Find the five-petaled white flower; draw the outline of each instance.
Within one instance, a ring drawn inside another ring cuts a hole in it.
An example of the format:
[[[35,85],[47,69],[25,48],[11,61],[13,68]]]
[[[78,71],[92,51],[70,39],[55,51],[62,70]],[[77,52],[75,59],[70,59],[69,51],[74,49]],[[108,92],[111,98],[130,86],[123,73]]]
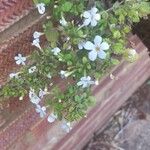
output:
[[[41,14],[44,14],[45,12],[45,4],[44,3],[40,3],[35,6],[38,8],[38,12]]]
[[[29,94],[30,101],[34,104],[37,104],[35,105],[39,104],[39,103],[41,100],[34,91],[34,89],[30,89]]]
[[[85,88],[90,86],[91,85],[95,84],[95,81],[92,81],[90,76],[86,76],[88,77],[82,77],[78,83],[77,84],[78,86],[82,86],[82,88]]]
[[[35,31],[33,34],[33,38],[35,39],[39,39],[41,35],[45,34],[41,32]]]
[[[36,66],[32,66],[32,67],[28,69],[28,71],[30,74],[35,72],[36,70]]]
[[[57,119],[57,115],[56,115],[53,113],[51,113],[48,117],[48,119],[47,117],[48,122],[52,123]]]
[[[41,41],[37,38],[33,40],[32,45],[37,47],[37,48],[41,49],[40,42]]]
[[[70,122],[63,121],[62,125],[61,123],[61,127],[65,132],[69,133],[72,128]]]
[[[18,78],[18,74],[20,73],[10,73],[9,75],[10,79],[14,78]]]
[[[23,57],[22,54],[17,54],[19,55],[14,57],[14,58],[16,62],[16,64],[21,65],[19,64],[25,65],[26,57]]]
[[[61,20],[59,21],[62,26],[68,26],[68,24],[64,17],[62,16]]]
[[[51,50],[54,54],[54,55],[58,55],[58,52],[59,54],[61,50],[57,47]]]
[[[92,27],[93,25],[93,27],[97,25],[97,24],[100,19],[100,14],[97,13],[98,9],[96,7],[92,7],[94,8],[91,8],[91,10],[85,11],[83,14],[83,16],[85,19],[83,23],[84,26],[89,26],[87,25],[91,24]]]
[[[106,54],[105,50],[108,50],[109,48],[109,46],[107,42],[102,42],[102,37],[98,36],[95,36],[94,43],[95,44],[91,43],[93,42],[87,41],[84,46],[85,49],[90,51],[88,55],[88,56],[91,61],[95,61],[97,57],[97,55],[100,59],[104,59],[106,58]]]
[[[40,105],[36,105],[36,109],[35,109],[37,113],[39,113],[41,118],[43,118],[46,114],[46,107],[43,106],[42,108]]]

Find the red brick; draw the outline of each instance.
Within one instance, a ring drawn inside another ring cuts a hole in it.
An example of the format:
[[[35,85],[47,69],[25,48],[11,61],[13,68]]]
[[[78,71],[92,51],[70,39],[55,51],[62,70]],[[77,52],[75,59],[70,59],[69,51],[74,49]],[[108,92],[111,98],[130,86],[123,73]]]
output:
[[[33,5],[34,7],[32,0],[1,0],[0,3],[0,32],[4,30],[15,23],[16,22],[23,17],[28,14],[31,9],[33,9]]]

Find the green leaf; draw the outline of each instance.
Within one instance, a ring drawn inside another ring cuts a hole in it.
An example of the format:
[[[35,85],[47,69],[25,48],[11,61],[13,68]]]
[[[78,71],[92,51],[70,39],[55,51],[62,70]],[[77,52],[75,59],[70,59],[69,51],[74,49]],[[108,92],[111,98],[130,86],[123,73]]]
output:
[[[120,31],[114,31],[113,33],[113,37],[117,39],[118,39],[122,36],[121,35]]]
[[[124,47],[122,43],[115,43],[117,44],[113,45],[113,50],[115,54],[123,54]]]
[[[83,57],[82,60],[83,64],[86,64],[88,61],[89,60],[85,57]]]
[[[69,2],[65,2],[61,7],[62,11],[66,12],[70,11],[73,5],[73,3]]]
[[[52,23],[50,22],[49,22],[45,25],[44,29],[45,28],[44,30],[46,37],[49,42],[51,42],[51,46],[54,47],[55,47],[59,37],[59,34],[57,30],[55,29],[57,28],[54,28]]]
[[[117,59],[112,58],[111,61],[113,65],[117,65],[121,62]]]

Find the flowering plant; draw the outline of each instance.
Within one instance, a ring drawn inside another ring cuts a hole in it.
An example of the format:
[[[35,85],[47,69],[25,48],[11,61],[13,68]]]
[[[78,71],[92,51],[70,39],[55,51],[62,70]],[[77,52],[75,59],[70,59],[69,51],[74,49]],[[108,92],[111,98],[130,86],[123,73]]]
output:
[[[46,116],[47,109],[51,109],[52,113],[48,116],[47,120],[51,123],[58,119],[71,122],[85,116],[87,108],[93,104],[94,104],[94,99],[91,92],[91,85],[97,85],[100,78],[113,66],[119,64],[120,57],[123,57],[129,61],[135,61],[138,55],[134,49],[126,47],[127,43],[127,35],[131,30],[132,23],[139,22],[141,17],[146,17],[150,12],[150,3],[146,0],[126,0],[118,1],[110,0],[105,2],[98,0],[75,0],[61,0],[57,1],[53,0],[33,0],[40,14],[42,15],[46,13],[51,15],[47,16],[47,20],[43,26],[43,32],[35,31],[33,35],[33,41],[31,44],[35,46],[35,50],[30,56],[26,57],[19,53],[14,59],[17,65],[22,66],[19,72],[10,74],[10,78],[6,85],[1,88],[0,93],[1,97],[12,97],[10,96],[18,97],[21,101],[27,93],[31,102],[35,107],[35,111],[42,117]],[[63,89],[57,85],[55,80],[56,76],[65,85],[65,89]],[[42,48],[40,41],[41,36],[45,36],[46,38],[45,46]],[[70,123],[66,123],[61,126],[68,131],[70,128]],[[45,99],[45,106],[41,106],[41,99]]]

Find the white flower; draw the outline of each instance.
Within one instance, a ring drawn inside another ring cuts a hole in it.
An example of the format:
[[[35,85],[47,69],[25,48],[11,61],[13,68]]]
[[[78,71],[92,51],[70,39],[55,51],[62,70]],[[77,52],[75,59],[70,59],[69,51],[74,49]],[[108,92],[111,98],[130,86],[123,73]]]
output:
[[[68,26],[68,24],[64,17],[62,15],[62,19],[59,21],[62,26]]]
[[[54,55],[58,55],[58,52],[59,54],[61,50],[57,47],[53,49],[52,48],[52,53],[53,51]]]
[[[29,95],[30,100],[32,103],[37,105],[41,100],[34,91],[35,90],[31,89],[30,88]]]
[[[48,122],[52,123],[57,119],[57,115],[56,115],[53,113],[51,113],[48,117],[48,119],[47,117]]]
[[[45,97],[43,96],[47,94],[47,91],[45,89],[44,92],[41,88],[39,92],[39,97],[41,98]]]
[[[45,33],[35,31],[33,34],[33,38],[35,39],[39,39],[40,36],[44,34]]]
[[[72,128],[70,122],[63,121],[62,125],[61,123],[61,127],[65,132],[69,133]]]
[[[33,40],[32,45],[37,47],[37,48],[41,49],[40,42],[38,38],[37,38]]]
[[[91,77],[89,76],[85,77],[82,77],[78,83],[77,84],[78,86],[82,86],[82,88],[84,88],[88,87],[93,84],[95,84],[95,82],[91,80]]]
[[[36,109],[35,109],[37,113],[39,113],[41,118],[43,118],[46,114],[46,107],[41,107],[40,105],[36,105]]]
[[[86,42],[82,41],[78,44],[78,47],[80,50],[84,48],[85,43]]]
[[[20,73],[10,73],[9,75],[10,79],[14,78],[18,78],[18,74]]]
[[[90,23],[92,27],[93,25],[93,27],[97,25],[97,21],[100,20],[100,14],[97,13],[98,9],[95,7],[94,6],[91,10],[87,11],[86,10],[83,14],[83,16],[85,19],[83,24],[84,26],[88,26]]]
[[[16,62],[16,64],[21,65],[19,64],[25,65],[26,57],[23,57],[22,54],[17,54],[19,55],[14,57],[14,58]]]
[[[45,4],[44,3],[40,3],[35,6],[38,8],[38,12],[41,14],[44,14],[45,12]]]
[[[97,35],[96,37],[95,35],[94,44],[92,42],[88,41],[85,43],[84,47],[85,49],[90,51],[88,55],[88,56],[91,61],[95,61],[97,57],[97,56],[101,59],[105,59],[106,57],[105,49],[106,50],[110,49],[109,48],[109,46],[107,42],[102,42],[102,37],[101,37]]]
[[[66,78],[70,75],[69,72],[62,70],[60,72],[61,78]]]
[[[28,69],[28,71],[30,74],[35,72],[36,70],[36,66],[32,66],[32,67]]]

